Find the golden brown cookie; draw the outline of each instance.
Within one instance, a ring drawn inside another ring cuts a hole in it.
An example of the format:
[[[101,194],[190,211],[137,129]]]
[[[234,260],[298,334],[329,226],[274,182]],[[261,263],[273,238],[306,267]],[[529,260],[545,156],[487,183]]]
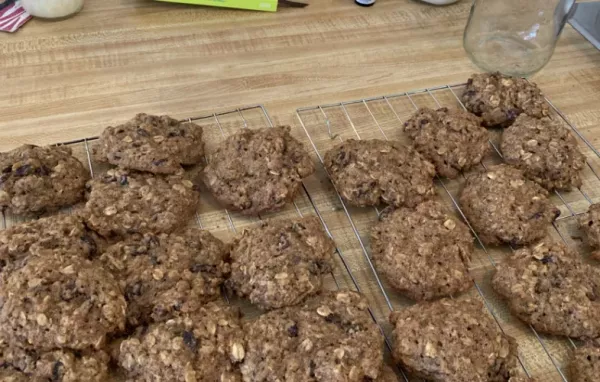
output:
[[[32,145],[25,145],[11,151],[0,154],[0,210],[8,210],[15,214],[39,214],[50,211],[54,211],[64,206],[68,206],[83,200],[85,184],[89,177],[89,173],[84,167],[79,160],[72,156],[71,148],[64,146],[48,146],[40,147]]]
[[[404,125],[404,130],[413,141],[414,148],[426,159],[434,163],[438,175],[450,178],[456,178],[460,172],[467,170],[478,164],[489,150],[489,132],[481,126],[481,119],[472,114],[465,111],[456,109],[452,110],[444,107],[436,110],[425,108],[419,109]]]
[[[600,302],[597,298],[600,293],[600,270],[583,263],[581,257],[561,243],[554,242],[550,239],[546,239],[536,244],[518,250],[504,262],[498,265],[492,280],[493,289],[506,300],[512,313],[541,332],[583,339],[592,339],[600,336]]]
[[[560,215],[560,211],[551,202],[548,198],[548,192],[536,183],[527,179],[521,171],[508,165],[503,164],[490,167],[486,170],[469,176],[460,195],[460,203],[462,210],[473,228],[481,240],[487,244],[509,243],[513,245],[527,245],[545,236],[549,225]]]
[[[449,216],[441,204],[433,200],[420,204],[414,209],[405,208],[384,210],[380,216],[380,221],[373,227],[371,235],[372,256],[378,271],[386,276],[387,281],[401,293],[416,301],[436,299],[440,297],[458,294],[472,287],[473,283],[468,271],[469,265],[473,251],[473,239],[467,226]]]
[[[241,370],[245,382],[276,381],[336,381],[359,382],[375,380],[379,377],[383,359],[383,337],[370,315],[366,301],[359,293],[342,290],[336,292],[329,292],[308,300],[304,305],[271,311],[259,317],[245,326],[247,345],[245,358]]]
[[[518,351],[516,341],[512,338],[503,334],[496,322],[485,310],[483,303],[475,299],[443,299],[433,302],[421,303],[391,314],[390,321],[395,327],[394,332],[393,357],[410,372],[418,377],[435,382],[505,382],[520,375],[517,355]]]
[[[492,127],[497,126],[508,127],[522,113],[538,118],[549,116],[549,107],[543,95],[537,85],[522,78],[512,77],[496,73],[489,73],[474,74],[468,81],[464,92],[461,97],[464,105],[469,111],[482,118],[484,126]]]
[[[313,162],[302,144],[291,135],[289,125],[280,127],[257,129],[242,129],[227,138],[210,157],[210,161],[204,170],[203,179],[206,186],[220,203],[231,210],[239,211],[246,215],[256,215],[278,210],[294,199],[300,189],[302,179],[312,174],[315,170]]]
[[[352,205],[362,207],[386,204],[398,207],[403,206],[413,207],[422,202],[431,198],[435,193],[433,178],[435,174],[435,167],[421,156],[415,149],[394,141],[387,141],[375,139],[367,140],[356,140],[350,139],[334,147],[325,154],[324,163],[327,170],[335,187],[345,201]]]
[[[121,342],[118,357],[120,366],[125,369],[128,380],[144,382],[164,381],[231,382],[241,382],[241,376],[237,365],[244,360],[246,351],[238,309],[215,302],[210,302],[195,312],[187,314],[159,323],[152,324],[146,328],[142,327],[131,337]]]
[[[88,182],[89,195],[84,212],[88,226],[106,238],[121,237],[138,233],[168,233],[184,226],[194,216],[199,200],[199,193],[195,191],[195,186],[191,181],[179,176],[169,176],[165,177],[148,173],[132,172],[116,169],[111,169],[104,174]]]
[[[67,347],[73,349],[102,348],[108,335],[124,329],[126,304],[122,291],[113,276],[96,262],[62,253],[58,250],[45,250],[45,253],[30,257],[25,265],[11,274],[0,292],[0,299],[3,303],[0,309],[0,337],[8,343],[40,351],[50,351],[57,348]]]
[[[228,248],[209,232],[196,228],[188,228],[183,231],[170,234],[148,234],[131,237],[110,247],[100,258],[106,269],[112,272],[124,292],[127,303],[127,320],[129,325],[133,327],[153,321],[163,321],[181,313],[188,313],[197,309],[200,305],[220,297],[220,287],[229,272],[229,265],[226,261],[228,256]]]
[[[245,297],[263,309],[272,309],[299,304],[306,298],[321,291],[323,274],[329,273],[333,267],[332,253],[336,250],[333,242],[324,231],[320,221],[316,216],[288,221],[266,221],[259,227],[245,231],[231,244],[231,275],[226,285],[240,296]]]
[[[581,173],[585,165],[585,158],[578,147],[577,141],[568,129],[559,122],[546,117],[540,119],[521,114],[512,125],[503,132],[501,147],[502,153],[506,162],[522,170],[527,178],[535,181],[549,190],[569,190],[573,187],[580,187],[582,183]]]
[[[168,116],[155,116],[142,113],[137,115],[131,120],[115,127],[108,127],[103,131],[97,144],[91,149],[94,159],[101,162],[107,162],[125,169],[144,171],[160,174],[174,174],[183,170],[181,165],[193,165],[199,163],[204,155],[204,144],[202,140],[203,128],[191,122],[182,123]]]

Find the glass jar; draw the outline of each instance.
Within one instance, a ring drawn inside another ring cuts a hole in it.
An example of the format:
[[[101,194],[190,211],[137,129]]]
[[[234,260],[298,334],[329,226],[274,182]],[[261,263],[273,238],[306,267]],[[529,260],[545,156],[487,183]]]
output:
[[[78,12],[83,8],[84,0],[21,0],[21,4],[26,11],[33,16],[48,19],[60,19],[68,17]]]
[[[464,34],[464,48],[473,62],[482,69],[489,72],[498,71],[507,75],[527,77],[541,70],[550,60],[561,32],[570,14],[574,9],[575,0],[474,0],[468,22]]]

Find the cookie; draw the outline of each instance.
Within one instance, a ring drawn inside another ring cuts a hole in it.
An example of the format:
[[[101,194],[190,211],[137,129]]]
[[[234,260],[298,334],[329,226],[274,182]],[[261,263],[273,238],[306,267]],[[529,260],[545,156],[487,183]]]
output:
[[[13,273],[8,277],[4,288],[0,289],[0,299],[3,303],[0,309],[0,337],[8,343],[41,351],[65,347],[73,349],[102,348],[107,335],[123,329],[125,322],[126,302],[116,280],[96,262],[63,254],[58,250],[51,250],[42,256],[31,257],[23,267]]]
[[[489,133],[481,124],[481,119],[465,111],[456,109],[452,110],[444,107],[436,110],[421,107],[404,125],[404,132],[412,139],[414,148],[426,159],[435,165],[437,174],[449,178],[456,178],[460,172],[465,171],[480,163],[484,156],[489,150]]]
[[[127,322],[132,327],[151,321],[163,321],[179,313],[184,313],[196,310],[200,305],[220,297],[220,287],[229,272],[229,264],[225,262],[228,256],[228,248],[219,240],[207,231],[196,228],[190,228],[178,233],[154,235],[147,234],[129,238],[110,247],[99,259],[107,269],[112,272],[124,292],[127,303]]]
[[[418,377],[435,382],[504,382],[521,374],[518,368],[517,347],[514,339],[503,334],[496,322],[485,310],[483,303],[475,299],[443,299],[433,302],[421,303],[391,314],[390,321],[395,327],[393,334],[393,357],[408,371]]]
[[[264,222],[260,227],[244,231],[241,236],[235,239],[231,248],[231,276],[226,285],[240,296],[245,297],[263,309],[274,309],[298,304],[307,297],[318,293],[322,286],[322,275],[331,272],[334,265],[332,255],[336,251],[333,242],[324,231],[318,217],[308,217],[302,219]]]
[[[575,382],[592,382],[597,381],[600,374],[600,348],[587,345],[578,348],[574,350],[573,357],[569,366],[571,377],[570,381]]]
[[[4,279],[12,271],[21,267],[30,255],[41,250],[53,250],[57,249],[84,258],[93,258],[98,252],[98,247],[93,233],[88,230],[80,216],[60,214],[12,226],[4,230],[0,230],[0,279]]]
[[[244,339],[238,310],[212,301],[190,315],[183,315],[164,322],[152,324],[146,328],[141,328],[136,334],[120,343],[119,364],[126,370],[128,379],[143,382],[167,380],[171,381],[224,382],[241,382],[241,377],[237,366],[245,357]]]
[[[492,285],[495,291],[506,300],[512,313],[541,332],[583,339],[600,337],[600,304],[596,296],[600,295],[600,270],[583,263],[579,255],[562,244],[553,242],[549,238],[536,244],[511,254],[506,261],[498,265],[492,280]]]
[[[549,190],[569,190],[574,187],[582,186],[581,174],[586,162],[584,156],[579,149],[577,141],[567,128],[560,123],[549,118],[538,119],[522,114],[516,120],[502,135],[501,151],[506,162],[522,170],[526,177],[538,183]]]
[[[247,345],[246,354],[241,370],[245,382],[272,381],[336,381],[359,382],[378,379],[383,359],[383,338],[377,326],[370,316],[366,300],[358,293],[342,290],[334,292],[328,292],[308,300],[304,305],[272,311],[259,317],[245,326]]]
[[[195,186],[192,182],[179,176],[172,176],[164,177],[147,173],[131,172],[115,169],[111,169],[99,177],[88,182],[89,195],[84,211],[89,227],[105,237],[121,237],[137,233],[169,233],[185,225],[194,216],[199,200],[199,194],[194,190]]]
[[[593,251],[590,256],[596,260],[600,260],[600,203],[589,205],[588,211],[579,217],[579,226],[586,236],[588,244]]]
[[[324,163],[333,184],[344,200],[350,204],[361,207],[374,206],[384,203],[395,206],[404,206],[413,207],[434,195],[433,178],[435,174],[435,169],[433,165],[422,157],[417,151],[398,142],[374,139],[370,140],[356,140],[350,139],[334,147],[325,154]]]
[[[48,146],[40,147],[32,145],[24,145],[9,152],[0,153],[0,210],[7,210],[15,214],[41,214],[45,212],[54,211],[62,207],[71,205],[83,200],[85,184],[90,175],[79,160],[72,156],[71,148],[64,146]]]
[[[181,165],[192,165],[200,163],[204,155],[204,143],[202,139],[203,131],[202,127],[190,122],[181,122],[166,115],[156,116],[142,113],[137,115],[131,120],[115,127],[108,127],[103,131],[97,144],[92,149],[93,158],[100,162],[107,162],[122,168],[149,172],[157,174],[174,174],[182,171]]]
[[[474,248],[473,239],[467,226],[449,216],[441,204],[433,200],[418,205],[415,209],[403,208],[394,210],[388,208],[381,213],[380,220],[373,228],[371,234],[372,257],[378,271],[385,276],[391,286],[410,298],[417,301],[434,299],[457,294],[467,290],[473,285],[468,269]]]
[[[87,381],[96,382],[107,381],[109,357],[104,351],[91,351],[75,352],[68,350],[57,350],[41,353],[34,351],[21,349],[17,346],[10,346],[6,344],[0,343],[0,363],[5,367],[9,367],[31,380],[38,382],[54,381],[69,382]]]
[[[256,129],[242,129],[227,138],[210,157],[210,161],[203,173],[203,181],[217,201],[227,208],[248,215],[256,215],[279,210],[287,203],[293,200],[298,192],[302,183],[302,179],[312,174],[315,170],[313,162],[302,144],[290,135],[290,126]]]
[[[510,166],[504,164],[490,167],[486,170],[468,177],[465,185],[460,194],[460,204],[463,212],[480,239],[486,244],[510,243],[512,245],[526,245],[540,239],[546,235],[548,226],[560,215],[560,210],[554,206],[548,198],[548,192],[536,183],[525,178],[523,172]]]
[[[474,74],[468,81],[462,97],[462,101],[467,110],[482,118],[484,126],[492,127],[497,126],[506,127],[512,124],[517,117],[523,113],[536,118],[541,118],[549,115],[549,107],[543,95],[537,85],[522,78],[506,76],[497,72],[489,73]]]
[[[29,382],[30,378],[24,373],[18,370],[8,366],[2,366],[0,369],[0,380],[4,382]]]

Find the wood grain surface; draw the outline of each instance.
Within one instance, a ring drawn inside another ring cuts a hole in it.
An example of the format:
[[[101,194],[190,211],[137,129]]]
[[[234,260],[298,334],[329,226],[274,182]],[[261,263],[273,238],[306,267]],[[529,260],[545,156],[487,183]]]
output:
[[[464,0],[452,6],[434,7],[413,0],[379,0],[373,8],[356,7],[351,0],[312,0],[306,9],[283,8],[276,14],[250,12],[160,3],[147,0],[88,0],[83,11],[75,17],[58,23],[34,19],[15,34],[0,34],[0,152],[24,143],[49,144],[97,135],[105,126],[127,120],[139,111],[185,118],[256,104],[264,104],[274,124],[292,124],[294,135],[305,142],[318,161],[295,112],[296,108],[403,92],[415,89],[463,82],[476,70],[462,49],[462,35],[470,3]],[[551,100],[593,145],[600,148],[600,53],[568,25],[548,66],[533,78]],[[388,306],[360,245],[368,252],[368,229],[377,220],[374,210],[350,210],[358,238],[321,166],[316,175],[305,181],[306,189],[291,207],[270,217],[281,218],[318,213],[323,217],[358,285],[369,298],[375,315],[388,334]],[[511,316],[488,285],[493,266],[510,251],[505,248],[479,249],[472,269],[479,288],[471,290],[474,296],[484,295],[501,328],[518,339],[525,368],[541,381],[562,381],[573,345],[565,339],[537,335]],[[339,106],[325,110],[332,126],[341,139],[352,137],[356,128],[361,138],[402,138],[397,126],[413,109],[406,97],[397,97],[387,104],[380,101],[349,105],[345,112]],[[571,245],[586,253],[572,215],[586,210],[589,200],[600,201],[600,183],[592,171],[600,172],[600,161],[593,151],[580,142],[591,166],[585,170],[584,194],[575,192],[553,197],[565,217],[551,233],[560,240],[559,231]],[[242,126],[259,127],[269,123],[260,107],[215,118],[199,120],[206,128],[210,149],[223,138],[219,126],[228,134]],[[201,224],[226,240],[240,230],[258,221],[227,214],[206,196],[199,212]],[[329,137],[322,113],[308,110],[299,114],[320,153],[335,143]],[[335,277],[341,286],[355,287],[339,256]],[[456,195],[461,181],[447,185],[448,193],[439,182],[439,194],[452,207],[451,195]],[[452,94],[445,90],[436,94],[442,104],[458,106]],[[411,303],[390,291],[390,302],[397,310]],[[85,143],[75,145],[75,153],[87,163]],[[418,105],[432,105],[431,96],[416,96]],[[7,215],[7,226],[20,221]],[[491,155],[487,163],[499,161]],[[333,277],[327,283],[335,288]],[[103,169],[94,164],[95,173]]]

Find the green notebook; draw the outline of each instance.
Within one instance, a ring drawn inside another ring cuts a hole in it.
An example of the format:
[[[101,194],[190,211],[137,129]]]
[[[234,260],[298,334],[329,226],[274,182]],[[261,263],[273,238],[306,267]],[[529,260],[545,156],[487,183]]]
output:
[[[157,0],[160,1],[178,3],[192,4],[201,5],[221,7],[244,9],[253,10],[272,12],[277,12],[278,0]]]

